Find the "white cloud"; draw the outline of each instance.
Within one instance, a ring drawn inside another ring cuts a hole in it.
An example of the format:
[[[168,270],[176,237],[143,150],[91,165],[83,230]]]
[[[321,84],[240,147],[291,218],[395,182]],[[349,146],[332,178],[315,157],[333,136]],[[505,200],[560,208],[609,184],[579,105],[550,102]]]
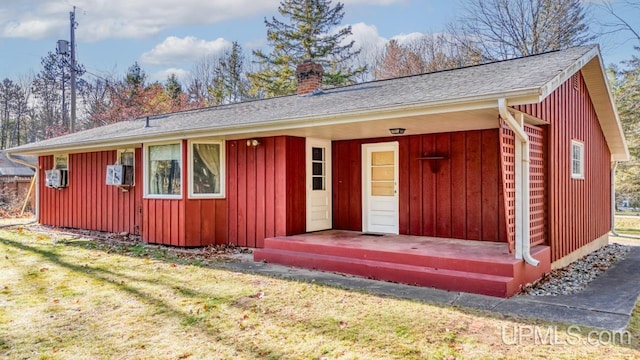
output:
[[[348,41],[355,40],[355,47],[360,48],[368,48],[375,47],[373,48],[383,47],[388,40],[380,35],[376,26],[367,24],[362,22],[351,25],[352,30],[352,34],[349,38]]]
[[[72,9],[72,5],[76,5],[76,19],[82,29],[78,34],[80,41],[96,41],[115,38],[144,38],[171,27],[180,26],[197,26],[211,24],[226,20],[247,17],[275,10],[279,4],[279,0],[134,0],[78,0],[72,1],[48,0],[40,0],[36,2],[30,1],[28,6],[21,1],[4,1],[0,13],[0,37],[40,39],[54,34],[62,34],[68,31],[69,13]]]
[[[418,32],[412,32],[414,33],[404,34],[393,35],[392,39],[397,41],[400,44],[406,44],[411,43],[424,37],[428,35]]]
[[[78,40],[89,42],[118,38],[130,38],[139,39],[149,37],[171,27],[184,26],[199,26],[217,23],[222,21],[275,13],[280,1],[276,0],[101,0],[64,0],[12,1],[4,0],[0,12],[0,37],[41,39],[53,34],[60,35],[68,32],[69,14],[74,4],[77,8],[76,19],[82,30],[78,32]],[[344,0],[345,4],[383,6],[400,3],[406,3],[407,0]]]
[[[150,51],[144,53],[141,57],[141,61],[146,64],[153,65],[174,65],[189,61],[194,61],[213,54],[221,54],[227,49],[231,47],[231,42],[222,38],[217,39],[212,41],[208,41],[190,36],[182,38],[171,36],[166,38],[163,42],[157,45]]]
[[[149,81],[152,82],[158,81],[156,82],[164,83],[171,74],[175,74],[180,82],[184,84],[187,82],[190,74],[189,71],[179,68],[169,68],[153,73],[149,75]]]

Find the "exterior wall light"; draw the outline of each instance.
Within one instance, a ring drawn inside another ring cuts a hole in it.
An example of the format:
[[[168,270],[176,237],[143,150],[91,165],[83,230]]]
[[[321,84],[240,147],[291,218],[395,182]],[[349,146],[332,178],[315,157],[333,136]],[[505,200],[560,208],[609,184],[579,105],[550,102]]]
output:
[[[404,128],[390,128],[389,131],[392,135],[400,135],[404,134],[406,129]]]

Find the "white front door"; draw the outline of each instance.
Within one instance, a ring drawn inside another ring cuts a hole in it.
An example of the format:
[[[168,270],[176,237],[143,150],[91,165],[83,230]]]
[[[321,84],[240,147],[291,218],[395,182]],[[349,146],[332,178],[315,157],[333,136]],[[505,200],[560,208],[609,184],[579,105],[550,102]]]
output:
[[[362,144],[363,194],[363,232],[373,232],[398,234],[399,230],[398,179],[398,142],[386,142],[388,143]]]
[[[331,171],[331,140],[326,140],[306,138],[306,182],[307,186],[306,211],[306,232],[315,231],[328,229],[332,229],[332,212]]]

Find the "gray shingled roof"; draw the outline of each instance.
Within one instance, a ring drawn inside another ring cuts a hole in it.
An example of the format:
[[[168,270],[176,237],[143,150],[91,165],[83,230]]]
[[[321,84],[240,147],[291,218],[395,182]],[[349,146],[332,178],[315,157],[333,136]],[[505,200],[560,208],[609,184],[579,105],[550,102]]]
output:
[[[36,153],[50,148],[75,147],[80,149],[86,146],[110,142],[126,142],[137,143],[167,136],[186,136],[191,133],[215,132],[222,130],[228,132],[242,127],[289,121],[293,122],[311,118],[339,118],[344,115],[420,104],[427,105],[494,95],[504,97],[516,93],[528,93],[539,96],[544,86],[571,67],[597,46],[585,46],[533,56],[458,69],[359,84],[326,90],[313,96],[286,96],[150,117],[150,127],[145,127],[145,119],[135,119],[25,145],[12,149],[11,152],[24,153]]]
[[[18,163],[12,161],[7,158],[5,151],[0,151],[0,176],[7,176],[30,177],[34,175],[34,169]],[[30,156],[14,156],[21,160],[34,165],[37,164],[37,158]]]

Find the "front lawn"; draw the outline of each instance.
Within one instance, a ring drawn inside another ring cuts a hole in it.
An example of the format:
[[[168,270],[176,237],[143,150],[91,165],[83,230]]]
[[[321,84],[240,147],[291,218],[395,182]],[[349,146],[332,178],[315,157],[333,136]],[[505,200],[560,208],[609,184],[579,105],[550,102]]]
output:
[[[170,249],[140,244],[106,242],[70,237],[56,233],[46,234],[20,229],[0,232],[0,358],[17,359],[376,359],[537,358],[608,358],[640,358],[638,339],[640,313],[636,312],[629,330],[634,336],[631,344],[613,344],[609,341],[592,341],[592,330],[571,328],[557,324],[512,318],[481,311],[402,300],[313,284],[227,271],[218,266],[220,258],[184,256]],[[552,337],[525,336],[530,329],[542,336],[551,330]]]

